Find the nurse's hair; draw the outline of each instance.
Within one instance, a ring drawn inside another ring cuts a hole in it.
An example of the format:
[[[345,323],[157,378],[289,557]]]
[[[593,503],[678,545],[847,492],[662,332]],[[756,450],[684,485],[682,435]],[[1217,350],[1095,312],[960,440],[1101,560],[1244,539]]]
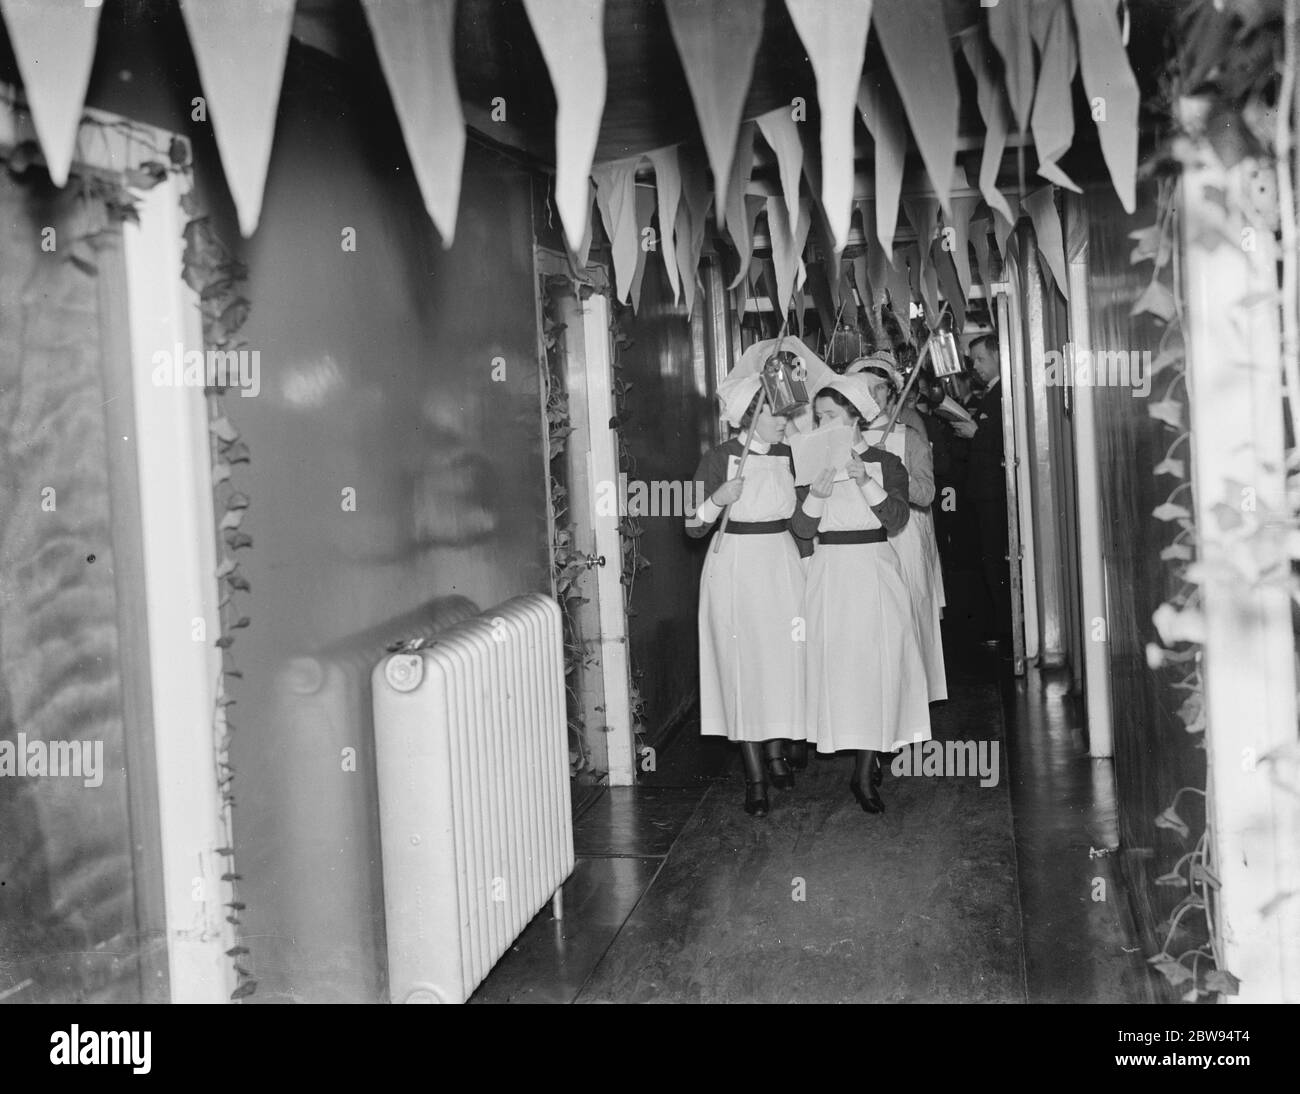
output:
[[[759,390],[755,395],[748,407],[741,418],[739,429],[742,430],[748,429],[752,424],[754,419],[758,414],[759,404],[763,394],[761,386]],[[787,417],[790,415],[779,415],[776,417]]]
[[[893,376],[885,369],[875,365],[868,365],[860,370],[858,374],[869,374],[885,381],[889,389],[891,402],[896,401],[900,395],[900,391]]]
[[[839,406],[848,411],[851,420],[862,421],[861,411],[844,395],[834,388],[824,387],[818,391],[816,397],[828,397]]]

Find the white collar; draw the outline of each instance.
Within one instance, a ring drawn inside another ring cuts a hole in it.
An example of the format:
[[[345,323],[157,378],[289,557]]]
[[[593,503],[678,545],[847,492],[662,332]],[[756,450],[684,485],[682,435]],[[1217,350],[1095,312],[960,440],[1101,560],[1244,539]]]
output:
[[[1000,382],[1000,375],[994,377],[992,381],[987,385],[983,394],[989,394],[997,387]]]
[[[748,441],[748,447],[754,453],[760,455],[767,453],[772,446],[770,442],[766,442],[754,435]],[[736,438],[743,450],[746,446],[748,433],[743,430]]]

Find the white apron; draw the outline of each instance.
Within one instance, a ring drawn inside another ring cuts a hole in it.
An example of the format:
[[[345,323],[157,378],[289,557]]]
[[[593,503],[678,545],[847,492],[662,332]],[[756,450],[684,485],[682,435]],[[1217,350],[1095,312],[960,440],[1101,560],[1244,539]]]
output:
[[[946,671],[940,625],[944,598],[933,519],[928,507],[911,506],[908,523],[901,532],[889,539],[899,558],[915,618],[926,672],[928,701],[947,700]],[[901,428],[896,428],[884,447],[905,462],[906,438]],[[869,443],[878,444],[881,431],[875,430],[863,434]]]
[[[774,738],[805,740],[804,662],[795,627],[803,606],[804,572],[794,539],[789,532],[752,535],[723,534],[719,551],[710,539],[701,577],[699,612],[701,709],[701,731],[703,735],[725,736],[734,741],[762,741]],[[796,506],[796,494],[788,457],[762,455],[755,447],[746,463],[743,495],[731,508],[729,521],[754,522],[789,519]],[[732,457],[728,478],[734,477],[740,457]]]
[[[898,555],[888,541],[869,544],[818,544],[809,565],[805,603],[807,623],[807,730],[819,753],[853,750],[893,751],[915,741],[931,739],[926,674],[915,622]],[[835,482],[822,514],[819,532],[876,529],[881,527],[856,482]],[[881,479],[879,464],[867,463],[868,472]]]

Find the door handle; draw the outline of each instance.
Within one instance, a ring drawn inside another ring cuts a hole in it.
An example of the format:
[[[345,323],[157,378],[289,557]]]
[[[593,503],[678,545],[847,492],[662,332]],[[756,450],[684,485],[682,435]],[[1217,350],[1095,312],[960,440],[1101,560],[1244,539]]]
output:
[[[583,560],[586,567],[590,569],[597,566],[604,567],[606,564],[606,558],[602,555],[598,556],[594,554],[583,556]]]

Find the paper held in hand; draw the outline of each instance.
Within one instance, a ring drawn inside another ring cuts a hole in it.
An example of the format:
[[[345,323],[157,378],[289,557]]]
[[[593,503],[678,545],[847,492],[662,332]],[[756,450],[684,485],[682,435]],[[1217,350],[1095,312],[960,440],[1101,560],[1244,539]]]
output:
[[[786,439],[791,449],[795,465],[795,482],[797,486],[809,485],[827,468],[836,471],[836,481],[848,479],[846,468],[851,459],[854,440],[853,427],[835,426],[807,433],[790,435]]]

